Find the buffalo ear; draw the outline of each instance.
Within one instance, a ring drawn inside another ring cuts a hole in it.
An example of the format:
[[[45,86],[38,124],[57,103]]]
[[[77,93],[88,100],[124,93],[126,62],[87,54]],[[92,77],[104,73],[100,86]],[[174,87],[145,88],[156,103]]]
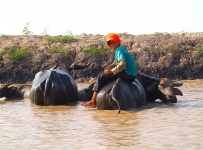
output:
[[[8,88],[9,92],[12,92],[18,88],[14,86],[9,86]]]
[[[153,84],[148,86],[146,89],[147,91],[154,92],[158,89],[158,84],[159,83],[155,82]]]
[[[176,96],[177,95],[183,96],[182,92],[177,88],[173,88],[173,92]]]
[[[153,92],[154,90],[154,86],[153,85],[149,85],[146,89],[148,91]]]

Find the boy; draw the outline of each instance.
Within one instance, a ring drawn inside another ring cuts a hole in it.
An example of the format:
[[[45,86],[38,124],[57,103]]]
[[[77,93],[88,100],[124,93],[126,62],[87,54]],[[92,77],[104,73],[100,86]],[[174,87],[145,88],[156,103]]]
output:
[[[137,68],[133,58],[129,52],[123,47],[121,45],[121,41],[119,36],[115,33],[108,33],[106,41],[108,46],[111,50],[115,51],[115,55],[114,58],[116,59],[118,63],[116,67],[110,70],[104,70],[104,72],[99,74],[96,82],[93,88],[93,90],[94,92],[91,100],[85,103],[81,103],[82,106],[89,106],[95,108],[96,106],[96,98],[98,94],[102,87],[111,82],[115,80],[120,77],[127,81],[132,82],[134,81],[137,75]]]

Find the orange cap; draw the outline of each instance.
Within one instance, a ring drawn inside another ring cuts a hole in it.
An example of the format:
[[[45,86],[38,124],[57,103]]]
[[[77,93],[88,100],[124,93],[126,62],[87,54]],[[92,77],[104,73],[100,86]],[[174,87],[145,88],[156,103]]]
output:
[[[106,41],[110,41],[111,40],[119,44],[121,44],[121,41],[119,35],[115,33],[109,33],[107,36]]]

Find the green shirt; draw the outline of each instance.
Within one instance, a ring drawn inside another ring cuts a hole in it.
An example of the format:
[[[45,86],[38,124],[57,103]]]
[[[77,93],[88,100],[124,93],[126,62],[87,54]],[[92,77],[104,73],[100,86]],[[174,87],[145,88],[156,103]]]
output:
[[[133,57],[132,56],[124,47],[120,46],[116,49],[115,55],[116,56],[114,56],[118,63],[120,60],[125,60],[126,62],[126,68],[124,69],[127,74],[133,76],[137,76],[137,67]]]

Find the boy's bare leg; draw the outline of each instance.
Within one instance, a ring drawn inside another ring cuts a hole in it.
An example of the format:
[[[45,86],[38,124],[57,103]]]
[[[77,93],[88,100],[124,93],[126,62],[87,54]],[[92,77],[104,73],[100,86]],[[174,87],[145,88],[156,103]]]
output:
[[[90,101],[81,103],[82,106],[89,106],[95,108],[96,106],[96,100],[98,93],[96,92],[94,92],[91,100]]]

